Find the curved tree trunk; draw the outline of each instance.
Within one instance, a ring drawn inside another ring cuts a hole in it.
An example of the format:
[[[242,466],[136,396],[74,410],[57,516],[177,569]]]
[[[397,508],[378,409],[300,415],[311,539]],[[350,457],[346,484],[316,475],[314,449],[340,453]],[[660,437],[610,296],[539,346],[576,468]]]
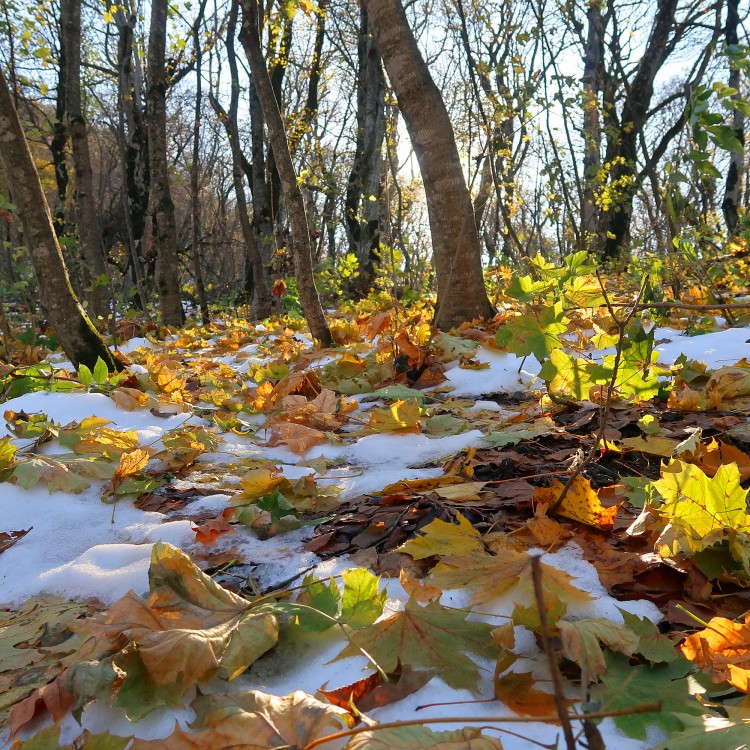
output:
[[[109,314],[110,302],[98,215],[94,199],[93,175],[89,149],[87,126],[82,107],[80,71],[81,65],[81,0],[61,0],[62,46],[65,50],[66,82],[65,100],[75,176],[75,193],[76,225],[79,243],[85,261],[88,267],[88,280],[92,283],[88,295],[93,315],[106,321]]]
[[[434,324],[441,328],[449,328],[475,318],[492,316],[494,310],[487,296],[481,264],[481,249],[470,195],[465,180],[450,120],[441,95],[431,76],[411,31],[403,8],[399,0],[364,0],[364,4],[376,36],[385,66],[407,126],[421,170],[427,201],[438,290],[438,299]]]
[[[382,152],[386,128],[385,107],[385,80],[380,52],[364,7],[360,4],[360,25],[358,42],[357,105],[357,123],[355,153],[346,191],[346,220],[350,252],[356,255],[359,265],[359,275],[356,285],[358,293],[365,297],[372,287],[376,255],[380,242],[380,202],[379,197],[383,163]]]
[[[180,293],[177,236],[173,203],[170,191],[167,160],[166,123],[166,75],[165,68],[166,48],[167,0],[153,0],[151,8],[151,20],[148,55],[147,119],[150,179],[150,211],[153,229],[153,238],[157,259],[157,282],[162,322],[170,326],[180,326],[185,322]]]
[[[739,142],[744,148],[739,151],[732,151],[729,155],[729,164],[725,184],[725,192],[722,204],[722,208],[727,228],[729,234],[734,234],[737,230],[739,218],[739,211],[742,201],[742,179],[744,168],[744,155],[745,135],[744,131],[745,115],[738,107],[733,113],[732,127]],[[725,30],[725,38],[727,46],[738,45],[738,29],[739,23],[738,0],[728,0]],[[739,92],[741,88],[741,77],[739,65],[730,59],[730,73],[728,81],[728,86],[735,89]],[[737,98],[743,96],[738,92]]]
[[[297,182],[297,176],[291,159],[284,125],[260,44],[259,33],[259,9],[256,0],[242,0],[243,20],[240,38],[246,53],[265,121],[286,204],[292,231],[292,250],[296,279],[303,311],[313,336],[324,347],[331,346],[332,338],[322,308],[314,280],[312,262],[312,249],[303,196]]]
[[[92,368],[100,357],[111,371],[119,368],[116,361],[85,313],[73,291],[54,230],[50,211],[3,72],[0,67],[0,161],[15,204],[18,209],[39,287],[41,305],[53,326],[62,347],[74,366],[84,364]]]
[[[250,165],[242,152],[238,124],[238,115],[240,88],[239,76],[234,44],[239,6],[238,0],[232,0],[226,33],[227,60],[230,69],[231,83],[231,98],[228,112],[224,111],[218,101],[210,95],[211,105],[217,113],[226,131],[230,145],[232,157],[232,175],[240,226],[245,247],[245,291],[248,303],[252,302],[254,314],[264,319],[272,313],[274,305],[269,283],[268,274],[247,209],[244,180],[248,180],[250,188],[253,189],[254,171],[259,165]],[[259,209],[254,200],[254,211],[257,218]]]

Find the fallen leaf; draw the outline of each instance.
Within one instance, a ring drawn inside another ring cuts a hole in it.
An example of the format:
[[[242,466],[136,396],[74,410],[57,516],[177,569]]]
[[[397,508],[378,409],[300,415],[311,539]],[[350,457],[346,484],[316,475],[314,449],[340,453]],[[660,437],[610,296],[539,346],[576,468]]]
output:
[[[562,503],[555,512],[569,519],[597,528],[608,530],[613,528],[619,506],[604,508],[600,502],[598,494],[592,489],[589,479],[578,474],[574,480]],[[539,488],[534,492],[534,500],[545,504],[550,507],[554,506],[561,494],[564,486],[561,482],[555,480],[551,487]]]
[[[29,529],[6,532],[0,532],[0,554],[10,548],[33,529],[33,527],[29,527]]]
[[[380,432],[387,432],[392,431],[408,433],[421,433],[420,414],[420,409],[416,400],[398,401],[393,402],[389,407],[380,407],[370,410],[367,425],[370,429]]]
[[[191,726],[196,730],[188,733],[177,727],[171,735],[163,739],[149,740],[135,739],[130,750],[223,750],[227,748],[241,748],[245,750],[270,750],[274,748],[302,748],[314,740],[347,728],[351,722],[350,714],[341,708],[323,703],[300,691],[284,696],[275,696],[252,690],[225,694],[217,693],[199,696],[191,705],[198,717]]]
[[[434,601],[423,607],[410,598],[403,610],[366,628],[349,634],[351,643],[342,650],[336,659],[360,654],[363,648],[387,674],[394,672],[399,665],[434,669],[450,687],[478,691],[479,668],[468,656],[467,651],[487,659],[496,656],[497,648],[491,637],[492,627],[484,623],[466,620],[468,612],[445,607]]]
[[[535,686],[536,682],[531,673],[515,673],[511,672],[501,675],[495,675],[494,684],[494,697],[517,714],[523,716],[536,717],[554,715],[557,709],[554,695],[540,690]],[[575,702],[566,700],[566,704],[570,705]]]
[[[481,734],[480,729],[466,727],[455,731],[434,731],[426,727],[418,726],[406,726],[396,728],[380,729],[376,727],[369,731],[354,736],[346,746],[346,750],[502,750],[502,744],[498,739]]]

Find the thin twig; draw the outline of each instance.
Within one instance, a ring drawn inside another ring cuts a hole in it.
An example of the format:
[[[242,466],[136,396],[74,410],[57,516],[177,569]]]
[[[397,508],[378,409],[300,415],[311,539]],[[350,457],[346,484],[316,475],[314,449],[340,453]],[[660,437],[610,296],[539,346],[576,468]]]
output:
[[[624,345],[625,330],[637,312],[649,278],[645,275],[635,301],[625,318],[620,319],[616,316],[613,304],[610,300],[601,276],[597,274],[607,307],[618,328],[618,336],[612,374],[607,386],[605,403],[600,415],[600,426],[593,445],[568,479],[556,501],[549,507],[549,512],[554,512],[562,503],[576,479],[593,459],[602,442],[608,421]]]
[[[576,750],[576,742],[570,717],[567,710],[562,677],[552,645],[547,619],[542,580],[542,572],[539,557],[535,555],[531,557],[531,568],[535,600],[540,620],[540,628],[539,633],[542,647],[547,659],[553,686],[553,695],[563,733],[568,750]]]
[[[374,726],[365,726],[339,732],[317,738],[304,746],[301,750],[310,750],[323,744],[357,735],[366,732],[391,729],[396,729],[407,726],[421,726],[429,724],[464,723],[478,723],[486,725],[490,723],[521,723],[536,722],[554,724],[559,722],[560,718],[556,715],[530,718],[519,716],[476,717],[466,717],[462,716],[454,717],[428,718],[416,720],[408,720],[378,724]],[[569,713],[569,718],[574,721],[582,721],[588,719],[597,719],[645,713],[657,713],[661,711],[662,705],[660,701],[653,701],[636,706],[609,711],[595,712],[584,714]]]

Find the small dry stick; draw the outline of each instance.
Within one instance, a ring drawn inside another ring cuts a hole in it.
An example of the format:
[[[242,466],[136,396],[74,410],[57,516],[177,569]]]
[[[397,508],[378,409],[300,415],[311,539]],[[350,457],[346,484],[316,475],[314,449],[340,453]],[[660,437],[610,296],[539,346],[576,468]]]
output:
[[[531,562],[532,578],[533,582],[535,599],[540,619],[540,636],[542,648],[547,658],[553,689],[554,699],[563,733],[568,750],[576,750],[576,742],[571,721],[565,702],[563,681],[552,645],[547,619],[542,582],[542,573],[539,556],[531,556]]]
[[[546,723],[553,724],[559,722],[559,715],[528,718],[524,716],[470,717],[446,717],[399,721],[355,728],[334,733],[313,740],[304,746],[301,750],[310,750],[321,745],[341,739],[372,731],[394,729],[409,726],[422,726],[430,724],[471,723],[487,725],[491,723]],[[570,714],[569,718],[576,721],[581,721],[585,719],[596,719],[646,713],[659,713],[663,707],[660,701],[654,701],[631,707],[609,711],[594,712],[587,714]]]
[[[607,307],[618,328],[618,337],[612,374],[607,386],[605,403],[601,413],[599,429],[592,447],[570,476],[557,499],[549,508],[549,512],[554,512],[562,503],[576,479],[593,459],[603,439],[609,416],[624,344],[625,330],[637,312],[648,281],[648,276],[644,277],[634,304],[627,315],[622,320],[617,317],[601,277],[597,274]]]

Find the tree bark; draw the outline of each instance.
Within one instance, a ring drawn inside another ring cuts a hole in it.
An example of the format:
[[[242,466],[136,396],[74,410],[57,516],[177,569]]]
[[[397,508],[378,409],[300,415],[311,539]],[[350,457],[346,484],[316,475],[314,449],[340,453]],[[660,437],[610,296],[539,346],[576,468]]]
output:
[[[638,184],[636,171],[637,145],[647,118],[652,97],[655,77],[666,58],[668,40],[674,25],[678,0],[658,0],[656,15],[644,54],[639,62],[634,79],[626,88],[626,94],[622,109],[619,132],[610,134],[614,142],[608,150],[610,168],[610,182],[621,184],[621,197],[609,211],[602,251],[603,258],[621,264],[629,257],[631,240],[630,229],[634,199]]]
[[[91,322],[74,294],[54,230],[50,211],[3,72],[0,67],[0,161],[15,204],[18,210],[40,290],[40,300],[46,316],[53,326],[63,349],[75,367],[84,364],[93,369],[98,358],[102,359],[111,372],[118,368],[118,364]]]
[[[61,46],[65,51],[64,57],[66,68],[65,80],[66,84],[65,99],[75,178],[75,193],[76,223],[79,245],[88,268],[87,277],[92,287],[87,291],[93,315],[106,321],[110,313],[110,301],[97,207],[94,198],[93,174],[89,149],[87,126],[81,100],[81,0],[61,0]]]
[[[191,189],[191,249],[197,293],[201,312],[201,320],[204,327],[210,323],[210,317],[203,275],[202,263],[201,240],[200,162],[200,143],[202,96],[202,53],[200,35],[200,24],[196,23],[193,33],[196,80],[192,159],[190,179]]]
[[[124,190],[123,202],[129,242],[130,261],[137,293],[137,300],[142,310],[147,311],[147,304],[144,273],[143,243],[149,194],[148,139],[142,110],[142,81],[139,58],[134,49],[134,31],[137,19],[135,14],[127,14],[121,9],[113,14],[118,32],[117,55],[118,81],[118,138],[120,143]]]
[[[471,199],[465,180],[450,120],[441,95],[422,57],[399,0],[363,0],[374,30],[385,66],[407,126],[421,170],[426,194],[438,291],[438,298],[434,324],[440,328],[449,328],[475,318],[492,316],[494,310],[487,296],[482,273],[480,241],[474,219]]]
[[[732,126],[738,140],[743,147],[741,151],[730,152],[722,209],[728,233],[732,235],[737,231],[739,209],[742,202],[742,180],[744,168],[744,157],[745,135],[744,131],[745,115],[740,109],[734,109]],[[727,0],[727,13],[725,29],[725,39],[728,47],[738,44],[739,14],[738,10],[739,0]],[[739,66],[730,59],[730,72],[728,80],[728,86],[735,89],[739,92],[741,88],[741,75]]]
[[[364,7],[360,3],[360,25],[358,41],[357,106],[357,126],[355,144],[355,153],[346,191],[346,222],[349,239],[349,251],[358,257],[359,269],[356,290],[364,297],[372,287],[375,263],[380,242],[380,203],[379,196],[383,162],[382,151],[386,127],[385,108],[385,79],[380,52]]]
[[[225,112],[217,100],[211,96],[211,103],[224,125],[229,140],[232,157],[232,175],[240,226],[245,247],[245,291],[248,303],[252,302],[253,311],[260,319],[269,316],[273,310],[273,303],[267,271],[247,209],[244,182],[245,178],[253,189],[254,172],[261,165],[250,165],[241,150],[238,122],[240,84],[235,49],[235,40],[239,7],[238,0],[232,0],[227,26],[226,39],[227,60],[230,69],[231,89],[229,111]],[[259,216],[259,206],[254,204],[254,213]]]
[[[165,66],[166,50],[167,0],[153,0],[151,8],[151,22],[149,38],[148,61],[147,119],[150,178],[150,213],[153,229],[153,241],[156,253],[159,302],[162,321],[168,326],[181,326],[184,322],[184,313],[181,302],[179,276],[179,261],[177,251],[177,236],[173,203],[170,190],[167,159],[166,112],[166,90],[167,86]]]
[[[246,53],[266,125],[286,204],[291,226],[292,237],[291,241],[297,285],[303,310],[312,334],[322,347],[331,346],[332,338],[322,308],[314,280],[312,262],[312,248],[303,197],[297,182],[297,177],[290,155],[286,133],[260,44],[259,29],[259,10],[256,0],[242,0],[243,20],[240,38]]]

